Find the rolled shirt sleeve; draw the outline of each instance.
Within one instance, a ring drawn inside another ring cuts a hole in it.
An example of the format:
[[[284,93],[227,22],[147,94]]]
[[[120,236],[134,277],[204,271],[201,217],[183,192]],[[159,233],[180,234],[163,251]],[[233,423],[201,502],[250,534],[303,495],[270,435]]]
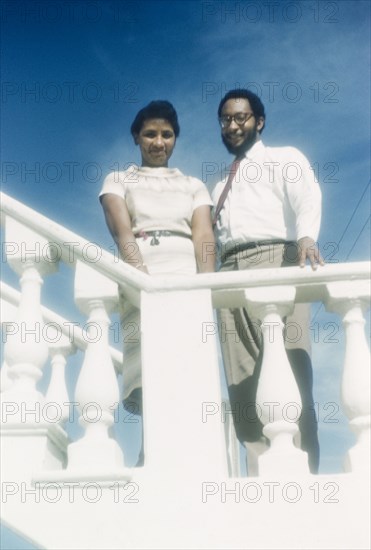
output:
[[[286,172],[285,183],[288,198],[291,207],[295,213],[296,223],[296,236],[297,240],[303,237],[311,237],[315,242],[318,238],[321,220],[321,200],[322,196],[318,181],[315,176],[314,170],[311,167],[308,160],[299,150],[289,147],[288,152],[291,163],[295,163],[296,174],[290,175],[289,167]]]

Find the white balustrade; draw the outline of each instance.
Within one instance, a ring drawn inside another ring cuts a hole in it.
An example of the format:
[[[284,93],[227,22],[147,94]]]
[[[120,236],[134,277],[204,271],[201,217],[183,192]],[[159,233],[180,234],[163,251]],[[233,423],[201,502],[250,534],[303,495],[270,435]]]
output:
[[[270,287],[250,289],[245,291],[248,310],[256,317],[262,320],[261,326],[263,339],[263,358],[257,391],[256,402],[257,414],[264,426],[263,433],[270,439],[270,447],[258,457],[259,475],[284,474],[304,474],[309,472],[307,454],[295,446],[293,440],[299,430],[297,423],[287,416],[287,408],[293,406],[298,412],[297,419],[299,419],[302,405],[299,390],[286,353],[283,335],[284,324],[281,319],[292,311],[295,298],[295,287],[291,286],[283,287]]]
[[[109,431],[114,422],[113,413],[118,404],[120,395],[117,378],[110,352],[108,334],[110,320],[107,313],[117,306],[118,298],[118,288],[116,284],[97,272],[90,266],[78,261],[76,266],[75,285],[75,297],[77,305],[88,317],[88,328],[85,337],[88,342],[83,363],[80,371],[75,392],[75,401],[80,414],[79,422],[85,431],[82,438],[68,447],[68,469],[71,473],[76,471],[98,473],[113,473],[123,467],[123,454],[117,442],[109,436]]]
[[[356,444],[349,450],[345,463],[345,470],[362,473],[369,472],[370,466],[370,390],[371,386],[370,373],[370,354],[364,328],[365,324],[364,311],[369,307],[370,291],[369,280],[359,284],[349,281],[328,283],[327,287],[329,296],[327,303],[327,308],[338,313],[342,316],[346,339],[346,343],[342,384],[342,399],[345,412],[349,419],[349,423],[356,436]]]
[[[145,422],[145,467],[170,472],[181,466],[192,471],[205,472],[212,462],[214,474],[226,471],[224,440],[220,439],[224,427],[217,414],[209,414],[206,422],[198,423],[198,415],[202,416],[202,406],[212,403],[216,411],[221,402],[216,365],[218,361],[214,342],[198,342],[199,330],[202,335],[202,323],[214,323],[211,298],[215,307],[236,307],[244,299],[254,315],[262,319],[264,354],[257,396],[258,413],[264,425],[264,433],[270,440],[270,447],[259,458],[259,475],[308,474],[307,455],[295,446],[294,441],[298,433],[298,424],[288,417],[286,407],[292,404],[299,413],[301,406],[300,394],[285,351],[282,320],[296,301],[327,300],[327,306],[342,315],[346,336],[346,347],[342,393],[345,410],[358,441],[349,453],[347,469],[353,471],[364,471],[369,464],[368,444],[370,431],[369,356],[364,330],[364,309],[368,306],[369,292],[365,263],[327,266],[314,272],[308,269],[272,270],[250,273],[203,274],[196,277],[149,277],[130,268],[104,251],[98,261],[86,257],[86,241],[14,200],[2,195],[6,234],[5,254],[10,265],[20,276],[21,293],[15,319],[4,324],[6,339],[4,364],[1,372],[2,398],[7,418],[7,425],[32,424],[32,412],[38,404],[61,409],[61,424],[67,418],[69,401],[65,380],[66,356],[74,351],[68,342],[47,343],[44,338],[44,324],[40,301],[42,277],[56,270],[57,264],[50,260],[47,250],[53,240],[62,249],[62,262],[71,256],[64,243],[76,242],[74,262],[69,262],[70,267],[76,267],[75,295],[78,306],[88,317],[88,330],[78,347],[86,350],[73,401],[79,403],[80,421],[84,429],[83,437],[68,447],[68,471],[89,473],[120,471],[123,465],[122,451],[110,435],[120,394],[108,339],[109,313],[116,306],[118,299],[117,285],[121,285],[130,301],[141,307],[142,323],[142,349]],[[51,379],[45,399],[36,388],[49,354],[51,358]],[[191,440],[200,451],[197,457],[188,451]],[[114,360],[117,372],[121,356],[118,352]],[[168,448],[169,429],[173,443],[172,449]],[[23,416],[15,410],[23,403]],[[8,406],[14,409],[11,415]]]

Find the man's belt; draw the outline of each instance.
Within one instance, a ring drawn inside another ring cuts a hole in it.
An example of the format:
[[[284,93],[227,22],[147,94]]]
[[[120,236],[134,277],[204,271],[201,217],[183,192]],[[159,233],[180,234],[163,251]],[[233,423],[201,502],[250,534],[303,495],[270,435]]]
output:
[[[231,246],[230,249],[225,252],[222,256],[221,260],[223,262],[232,255],[237,254],[244,251],[249,249],[258,248],[261,246],[266,246],[278,244],[282,244],[287,246],[296,244],[296,241],[289,241],[281,239],[272,239],[270,240],[265,240],[255,241],[244,243],[237,243]]]

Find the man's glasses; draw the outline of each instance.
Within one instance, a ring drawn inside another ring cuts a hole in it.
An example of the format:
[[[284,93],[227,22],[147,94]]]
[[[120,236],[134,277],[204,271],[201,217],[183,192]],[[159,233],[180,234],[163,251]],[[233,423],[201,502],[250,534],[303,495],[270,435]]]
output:
[[[247,122],[253,115],[254,117],[254,113],[250,112],[251,113],[237,113],[234,115],[223,115],[219,117],[219,122],[222,128],[226,128],[230,126],[233,120],[237,125],[241,126]]]

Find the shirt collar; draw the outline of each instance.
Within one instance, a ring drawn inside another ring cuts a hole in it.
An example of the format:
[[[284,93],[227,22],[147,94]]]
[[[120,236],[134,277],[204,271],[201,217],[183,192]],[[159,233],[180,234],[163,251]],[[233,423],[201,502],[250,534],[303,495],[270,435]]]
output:
[[[262,153],[264,149],[264,145],[262,141],[258,140],[245,154],[245,158],[249,160],[252,160],[258,156]]]

